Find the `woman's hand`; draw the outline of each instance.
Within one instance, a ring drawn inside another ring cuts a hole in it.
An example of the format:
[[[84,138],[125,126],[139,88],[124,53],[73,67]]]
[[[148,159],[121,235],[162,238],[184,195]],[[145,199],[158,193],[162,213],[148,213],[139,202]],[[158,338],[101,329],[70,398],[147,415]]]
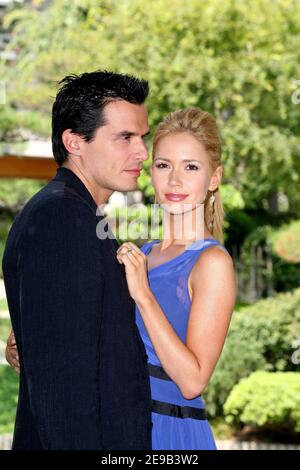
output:
[[[14,332],[12,329],[11,332],[7,340],[7,344],[5,354],[7,362],[14,368],[17,373],[20,373],[20,366],[18,352],[17,346],[15,338]]]
[[[144,297],[151,293],[148,281],[147,270],[147,258],[145,254],[133,243],[129,242],[124,242],[117,251],[117,258],[120,264],[124,264],[126,273],[126,276],[129,292],[131,296],[137,304],[140,299],[146,298]]]

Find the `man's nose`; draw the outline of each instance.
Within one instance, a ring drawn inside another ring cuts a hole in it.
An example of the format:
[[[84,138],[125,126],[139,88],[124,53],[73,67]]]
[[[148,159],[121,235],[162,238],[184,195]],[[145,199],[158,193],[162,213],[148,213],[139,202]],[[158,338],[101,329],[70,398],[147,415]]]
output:
[[[148,158],[148,153],[146,145],[144,141],[140,142],[136,150],[136,156],[137,158],[143,160],[141,161],[146,161]]]

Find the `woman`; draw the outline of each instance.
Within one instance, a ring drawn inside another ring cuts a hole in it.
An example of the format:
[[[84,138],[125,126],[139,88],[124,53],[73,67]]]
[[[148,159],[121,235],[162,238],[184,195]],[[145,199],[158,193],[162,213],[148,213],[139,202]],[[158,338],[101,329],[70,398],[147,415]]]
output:
[[[206,415],[201,395],[208,383],[223,348],[236,298],[236,282],[231,258],[221,243],[223,214],[219,188],[222,176],[221,157],[221,146],[215,121],[210,114],[199,109],[186,109],[171,113],[158,127],[154,137],[152,173],[152,181],[157,201],[161,204],[163,212],[163,240],[147,243],[140,249],[131,242],[125,243],[118,249],[117,256],[119,262],[124,264],[129,291],[136,304],[136,321],[148,355],[152,402],[152,446],[154,450],[185,450],[216,449],[215,443]]]
[[[158,127],[154,136],[152,178],[156,199],[163,209],[163,240],[147,243],[140,249],[131,242],[125,243],[118,249],[117,256],[119,262],[124,264],[129,291],[136,304],[136,322],[145,345],[148,357],[152,400],[152,449],[157,450],[207,450],[217,448],[207,419],[201,395],[208,383],[223,348],[235,301],[236,293],[235,275],[231,258],[222,244],[222,232],[223,212],[219,189],[222,175],[221,148],[216,123],[210,114],[199,109],[186,109],[171,113]],[[18,370],[19,365],[16,348],[11,348],[11,353],[7,360]],[[16,346],[12,338],[11,345]]]

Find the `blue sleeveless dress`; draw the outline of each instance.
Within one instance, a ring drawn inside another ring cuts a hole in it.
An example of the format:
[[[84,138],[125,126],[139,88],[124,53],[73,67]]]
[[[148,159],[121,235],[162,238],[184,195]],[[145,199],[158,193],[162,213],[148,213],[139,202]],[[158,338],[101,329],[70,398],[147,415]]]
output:
[[[200,395],[192,400],[185,399],[177,385],[170,379],[162,368],[149,337],[138,308],[136,306],[136,323],[145,346],[148,359],[152,401],[152,450],[216,450],[214,438],[206,416],[204,403]],[[214,239],[207,238],[193,243],[180,255],[148,271],[149,284],[152,291],[161,308],[179,337],[185,343],[190,308],[191,304],[188,289],[188,277],[199,255],[208,247],[215,245],[219,245],[225,250],[224,246]],[[146,255],[150,253],[152,246],[160,240],[144,244],[141,249]]]

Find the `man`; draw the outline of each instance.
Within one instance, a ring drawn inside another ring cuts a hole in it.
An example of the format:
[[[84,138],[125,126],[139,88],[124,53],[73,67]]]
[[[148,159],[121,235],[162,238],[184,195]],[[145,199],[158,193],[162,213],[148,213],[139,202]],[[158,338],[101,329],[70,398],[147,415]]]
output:
[[[108,237],[101,239],[96,236],[96,227],[103,216],[97,217],[97,206],[103,205],[114,191],[130,191],[136,188],[137,178],[147,155],[144,139],[149,131],[145,101],[148,94],[148,83],[128,75],[97,71],[79,76],[68,76],[63,79],[53,107],[52,118],[52,140],[54,157],[59,167],[55,178],[30,200],[14,222],[8,238],[3,260],[3,272],[9,308],[20,360],[20,388],[13,443],[13,449],[151,449],[151,401],[145,349],[135,324],[134,305],[128,291],[124,269],[116,259],[117,241]]]

